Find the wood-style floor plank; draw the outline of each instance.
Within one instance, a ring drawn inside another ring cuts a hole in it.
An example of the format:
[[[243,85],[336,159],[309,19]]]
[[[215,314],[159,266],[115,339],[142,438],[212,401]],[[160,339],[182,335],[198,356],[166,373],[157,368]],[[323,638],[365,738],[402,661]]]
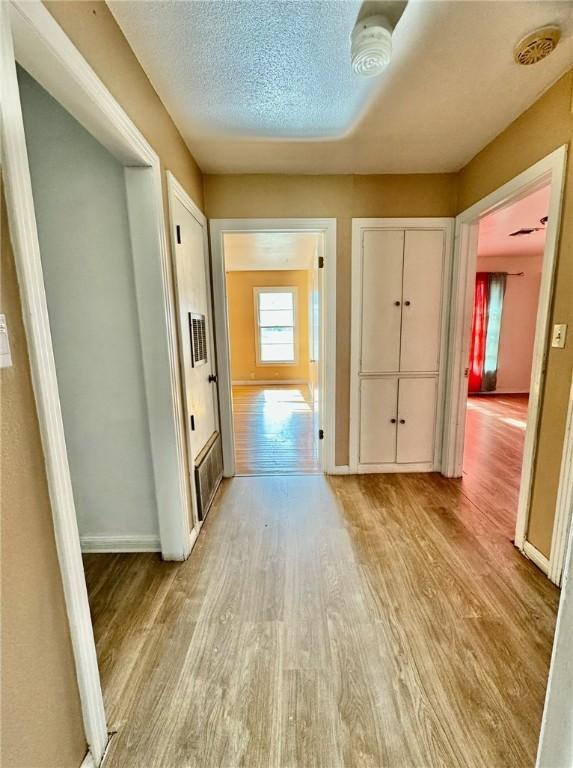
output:
[[[237,478],[224,483],[188,562],[167,565],[152,555],[86,555],[86,571],[107,707],[112,706],[114,734],[104,768],[197,768],[255,766],[262,768],[382,768],[526,768],[534,764],[559,591],[514,548],[508,536],[468,499],[460,483],[434,475],[395,475],[328,478],[311,475]]]
[[[474,395],[468,397],[464,449],[462,488],[464,493],[488,518],[493,524],[510,537],[514,536],[521,476],[523,452],[528,406],[528,395]]]
[[[232,387],[235,444],[236,475],[284,474],[314,473],[319,471],[316,416],[308,385],[277,384],[273,385],[242,385]]]

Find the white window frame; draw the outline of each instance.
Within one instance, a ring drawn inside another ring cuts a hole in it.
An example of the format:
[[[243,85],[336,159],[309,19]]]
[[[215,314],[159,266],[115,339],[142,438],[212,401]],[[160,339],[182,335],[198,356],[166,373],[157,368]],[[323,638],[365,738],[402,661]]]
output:
[[[299,364],[299,351],[298,336],[299,328],[298,305],[298,288],[295,286],[258,286],[253,288],[254,310],[254,317],[256,336],[256,365],[265,367],[270,366],[295,366]],[[294,360],[263,361],[261,355],[261,343],[259,305],[259,297],[261,293],[286,293],[289,292],[293,295],[293,338]]]

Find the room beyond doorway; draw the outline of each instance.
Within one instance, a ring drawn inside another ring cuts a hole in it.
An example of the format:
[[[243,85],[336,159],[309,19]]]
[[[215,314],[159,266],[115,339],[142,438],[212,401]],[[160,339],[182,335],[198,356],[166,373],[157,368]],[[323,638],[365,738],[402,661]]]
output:
[[[330,219],[214,220],[210,222],[213,263],[213,278],[224,467],[225,477],[241,474],[301,474],[332,471],[334,459],[336,223]]]
[[[462,486],[465,492],[509,539],[514,539],[522,473],[525,432],[527,425],[530,386],[550,197],[550,185],[546,184],[526,195],[510,201],[507,205],[481,218],[479,222],[469,362],[468,395],[464,444]]]
[[[314,233],[231,233],[224,236],[227,307],[229,331],[236,474],[285,474],[317,471],[319,456],[320,350],[320,313],[319,262],[322,248],[321,235]]]

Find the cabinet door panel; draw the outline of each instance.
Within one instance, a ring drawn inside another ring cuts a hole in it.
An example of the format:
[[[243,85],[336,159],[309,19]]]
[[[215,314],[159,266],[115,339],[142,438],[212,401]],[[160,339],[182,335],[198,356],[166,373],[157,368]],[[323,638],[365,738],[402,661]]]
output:
[[[396,459],[396,423],[392,423],[391,419],[396,419],[398,387],[398,380],[394,378],[371,378],[361,380],[360,395],[360,444],[359,457],[360,463],[393,463]]]
[[[401,378],[399,382],[398,410],[397,449],[397,463],[424,463],[433,462],[437,387],[437,378],[424,377],[426,378]]]
[[[402,284],[404,241],[404,230],[371,230],[364,232],[362,274],[361,371],[366,372],[394,372],[399,370]]]
[[[441,332],[443,251],[445,234],[440,230],[409,230],[405,234],[402,321],[400,364],[400,372],[426,372],[438,370]]]

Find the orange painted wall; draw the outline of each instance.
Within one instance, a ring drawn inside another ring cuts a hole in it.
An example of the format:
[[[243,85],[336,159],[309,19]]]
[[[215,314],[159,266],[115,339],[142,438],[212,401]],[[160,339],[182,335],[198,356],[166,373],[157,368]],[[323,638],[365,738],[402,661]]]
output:
[[[308,380],[309,372],[309,286],[310,272],[303,270],[288,270],[286,271],[235,271],[227,273],[227,286],[231,357],[231,375],[233,381],[283,380]],[[256,327],[253,288],[263,286],[296,286],[298,290],[297,322],[299,359],[297,365],[257,365],[256,356]]]

